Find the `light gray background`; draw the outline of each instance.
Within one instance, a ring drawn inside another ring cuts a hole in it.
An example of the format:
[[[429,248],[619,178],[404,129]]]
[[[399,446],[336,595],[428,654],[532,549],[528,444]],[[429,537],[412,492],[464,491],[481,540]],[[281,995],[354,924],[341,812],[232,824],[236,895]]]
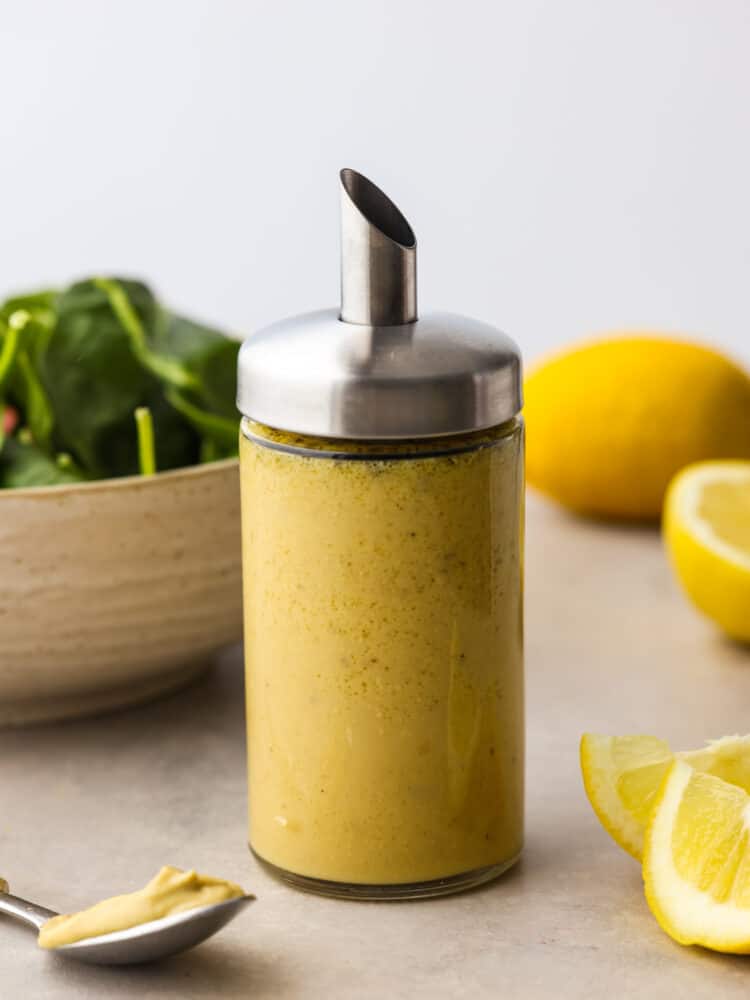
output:
[[[0,104],[0,292],[95,272],[116,271],[145,276],[176,306],[244,333],[281,315],[333,303],[338,295],[337,168],[348,164],[369,174],[401,204],[420,238],[420,305],[462,310],[497,323],[514,335],[530,358],[547,348],[609,329],[646,328],[679,331],[719,344],[750,361],[750,128],[750,5],[744,0],[545,0],[430,2],[426,0],[313,0],[306,2],[219,0],[4,0],[1,13]]]

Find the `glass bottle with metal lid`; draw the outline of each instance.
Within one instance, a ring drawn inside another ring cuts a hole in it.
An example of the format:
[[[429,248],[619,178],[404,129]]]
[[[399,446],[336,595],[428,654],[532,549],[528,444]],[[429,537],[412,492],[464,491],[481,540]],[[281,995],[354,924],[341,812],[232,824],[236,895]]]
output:
[[[523,664],[522,637],[523,453],[520,354],[511,340],[489,325],[452,314],[416,315],[416,239],[405,217],[375,185],[353,170],[343,170],[342,185],[342,309],[321,311],[276,323],[249,337],[239,353],[238,405],[243,415],[240,448],[242,499],[250,825],[250,845],[257,857],[288,883],[324,894],[365,898],[403,898],[444,894],[481,883],[501,873],[519,857],[523,834]]]

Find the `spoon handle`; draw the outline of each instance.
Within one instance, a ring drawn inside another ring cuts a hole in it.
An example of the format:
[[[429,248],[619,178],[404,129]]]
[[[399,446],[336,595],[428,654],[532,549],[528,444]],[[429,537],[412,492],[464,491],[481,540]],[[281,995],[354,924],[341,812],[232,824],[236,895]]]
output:
[[[6,892],[0,892],[0,912],[13,917],[34,927],[39,930],[47,920],[58,915],[55,911],[42,907]]]

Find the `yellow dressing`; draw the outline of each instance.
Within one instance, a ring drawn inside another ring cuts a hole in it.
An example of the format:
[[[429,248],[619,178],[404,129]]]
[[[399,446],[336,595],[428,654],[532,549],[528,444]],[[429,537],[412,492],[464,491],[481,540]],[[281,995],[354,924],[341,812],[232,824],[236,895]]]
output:
[[[434,457],[447,443],[433,440],[406,445],[329,442],[289,435],[246,421],[252,435],[275,446],[382,454],[370,461],[310,457],[277,450],[242,436],[241,447],[251,846],[262,858],[291,873],[338,882],[387,885],[437,879],[513,861],[522,847],[523,776],[522,607],[521,603],[522,431],[518,422],[464,440],[454,455]],[[398,450],[417,453],[408,459],[387,457]]]
[[[246,895],[239,886],[230,882],[165,865],[144,888],[135,892],[107,899],[86,910],[73,914],[62,914],[47,921],[40,930],[38,944],[43,948],[53,949],[82,940],[122,930],[198,907],[219,903]]]

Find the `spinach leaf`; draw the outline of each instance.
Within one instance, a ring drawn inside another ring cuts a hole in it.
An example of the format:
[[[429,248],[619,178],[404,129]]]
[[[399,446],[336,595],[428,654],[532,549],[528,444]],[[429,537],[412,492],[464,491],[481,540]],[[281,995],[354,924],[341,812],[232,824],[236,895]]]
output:
[[[32,363],[36,365],[54,328],[56,321],[55,305],[57,293],[50,291],[45,291],[25,295],[12,297],[0,306],[0,324],[23,332],[23,345],[29,354]]]
[[[160,323],[162,314],[154,302],[155,309],[148,323],[144,322],[131,302],[124,282],[106,278],[95,278],[92,283],[105,294],[113,314],[129,337],[134,354],[145,368],[168,383],[183,388],[190,388],[196,386],[196,381],[177,357],[162,354],[153,349],[153,331]]]
[[[222,454],[237,452],[238,419],[235,404],[237,358],[239,343],[208,327],[158,307],[143,321],[129,299],[127,284],[111,278],[94,279],[95,286],[106,294],[113,312],[130,338],[134,352],[144,366],[166,383],[165,396],[195,429],[217,445]]]
[[[27,425],[31,432],[34,442],[43,448],[47,448],[50,443],[54,420],[52,409],[48,398],[30,358],[30,354],[25,348],[18,352],[16,367],[11,382],[9,394],[13,400],[24,412]]]
[[[133,421],[134,410],[158,387],[157,379],[142,367],[132,350],[130,338],[112,311],[107,295],[90,280],[73,285],[57,299],[57,322],[39,362],[40,375],[55,414],[55,436],[58,449],[73,453],[89,474],[95,477],[126,474],[137,471],[137,453]],[[152,295],[145,287],[134,282],[123,282],[133,306],[143,318],[153,317],[156,306]]]
[[[204,409],[232,420],[237,431],[238,421],[236,406],[236,378],[239,343],[214,330],[174,313],[164,311],[155,331],[154,349],[164,355],[178,358],[187,372],[192,376],[192,383],[182,386],[174,384]]]
[[[24,310],[34,315],[45,313],[53,315],[58,294],[53,288],[36,292],[13,296],[7,299],[0,307],[0,319],[7,321],[11,314],[19,310]]]
[[[25,443],[17,436],[7,438],[0,454],[0,487],[11,488],[56,485],[81,481],[83,477],[72,465],[63,462],[59,464],[33,443],[29,442]]]
[[[144,324],[131,304],[124,284],[114,279],[98,278],[93,283],[107,295],[112,310],[130,337],[134,352],[144,366],[169,385],[183,391],[190,391],[210,411],[236,419],[236,367],[239,344],[217,331],[171,312],[157,307],[150,324]]]
[[[20,331],[0,321],[0,452],[2,450],[6,435],[6,408],[4,400],[4,390],[12,375],[15,367],[20,341]]]
[[[45,448],[49,447],[54,418],[51,406],[31,359],[40,355],[54,325],[54,318],[48,309],[37,309],[29,298],[28,307],[14,309],[7,318],[7,337],[17,336],[17,347],[15,365],[8,375],[8,396],[22,410],[35,442]]]
[[[236,382],[238,343],[175,314],[169,314],[164,329],[164,339],[181,346],[184,362],[197,381],[192,390],[169,386],[165,390],[166,399],[202,437],[201,461],[211,461],[236,455],[238,446],[239,421],[236,409]]]
[[[237,454],[238,418],[235,407],[238,344],[217,331],[165,310],[142,282],[113,278],[95,278],[79,282],[60,293],[47,290],[10,299],[0,306],[0,413],[5,399],[19,411],[23,430],[0,442],[0,486],[30,485],[133,474],[144,468],[138,440],[143,446],[145,424],[136,424],[136,410],[150,412],[156,469],[164,470]]]

